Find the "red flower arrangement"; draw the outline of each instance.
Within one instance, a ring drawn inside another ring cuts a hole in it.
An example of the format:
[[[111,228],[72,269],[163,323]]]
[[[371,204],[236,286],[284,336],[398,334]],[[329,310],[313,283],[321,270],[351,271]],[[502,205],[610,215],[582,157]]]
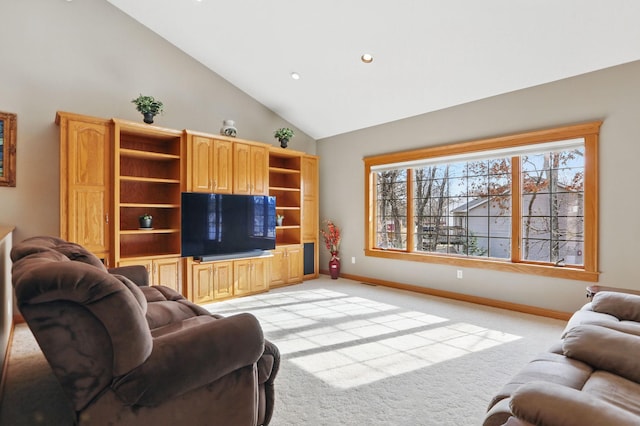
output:
[[[321,233],[324,239],[325,245],[332,255],[333,256],[337,256],[341,237],[340,229],[330,220],[326,220],[326,230],[321,228]]]

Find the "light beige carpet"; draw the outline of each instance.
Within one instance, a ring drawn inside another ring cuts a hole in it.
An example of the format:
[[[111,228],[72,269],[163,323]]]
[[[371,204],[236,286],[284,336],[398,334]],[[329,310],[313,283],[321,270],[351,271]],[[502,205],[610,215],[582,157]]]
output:
[[[282,352],[282,364],[276,383],[276,407],[271,425],[366,425],[413,426],[479,425],[493,394],[535,354],[545,350],[559,338],[565,322],[345,280],[331,280],[324,276],[319,279],[253,296],[205,306],[211,311],[228,315],[238,312],[251,312],[261,320],[267,338],[275,342]],[[68,405],[27,327],[17,326],[10,358],[4,399],[0,408],[0,425],[69,425]]]

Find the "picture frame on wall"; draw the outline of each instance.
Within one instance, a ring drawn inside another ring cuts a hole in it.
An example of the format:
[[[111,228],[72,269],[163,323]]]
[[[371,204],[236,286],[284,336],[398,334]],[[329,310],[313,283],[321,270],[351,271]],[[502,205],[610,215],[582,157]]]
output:
[[[0,112],[0,186],[16,187],[16,151],[17,115],[13,113]]]

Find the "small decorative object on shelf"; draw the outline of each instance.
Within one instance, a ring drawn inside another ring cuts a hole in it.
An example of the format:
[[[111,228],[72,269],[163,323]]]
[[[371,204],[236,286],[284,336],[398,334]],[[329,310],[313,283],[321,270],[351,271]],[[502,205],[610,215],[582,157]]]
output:
[[[152,217],[150,214],[146,213],[146,214],[140,216],[139,219],[139,224],[141,229],[152,229]]]
[[[223,126],[220,130],[221,135],[229,136],[232,137],[236,137],[237,133],[237,127],[236,129],[234,120],[223,120]]]
[[[324,239],[325,245],[331,254],[331,258],[329,262],[329,271],[332,279],[336,279],[339,277],[340,269],[339,247],[341,239],[340,229],[330,220],[325,220],[326,229],[321,229],[321,233]]]
[[[284,215],[282,215],[278,214],[276,218],[277,218],[277,222],[276,220],[277,226],[282,226],[283,224]]]
[[[286,128],[281,128],[277,129],[274,133],[274,137],[280,141],[280,146],[283,148],[287,148],[287,145],[289,141],[294,135],[294,133],[292,129],[288,128],[284,127]]]
[[[144,118],[143,121],[148,124],[152,124],[154,120],[155,115],[163,112],[163,103],[151,96],[145,96],[141,94],[138,98],[132,100],[131,102],[135,104],[138,111],[142,113]]]

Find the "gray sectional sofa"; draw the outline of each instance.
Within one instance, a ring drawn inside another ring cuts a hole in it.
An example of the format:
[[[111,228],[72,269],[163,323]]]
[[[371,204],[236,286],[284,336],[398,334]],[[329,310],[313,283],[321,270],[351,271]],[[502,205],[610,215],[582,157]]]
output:
[[[593,295],[593,299],[574,314],[568,322],[559,342],[546,352],[537,355],[492,398],[482,426],[539,426],[640,425],[640,295],[611,291],[600,291]]]

